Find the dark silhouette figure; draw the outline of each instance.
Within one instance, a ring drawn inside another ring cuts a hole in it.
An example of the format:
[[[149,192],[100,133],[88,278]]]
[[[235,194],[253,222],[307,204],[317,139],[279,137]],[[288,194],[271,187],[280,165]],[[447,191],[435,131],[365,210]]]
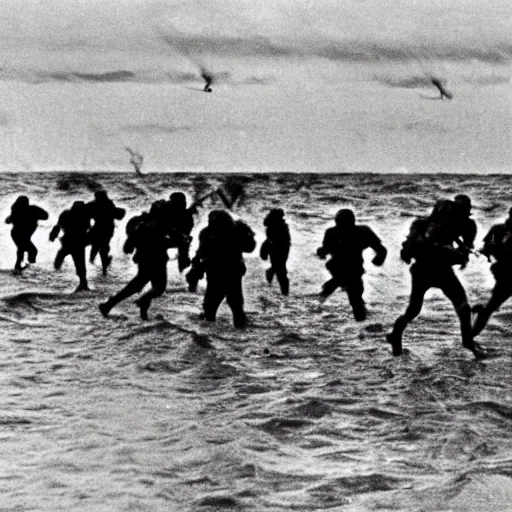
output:
[[[213,76],[209,74],[206,70],[202,70],[201,75],[201,76],[205,81],[206,83],[204,88],[204,92],[208,92],[211,93],[213,89],[209,86],[212,84],[213,80]]]
[[[440,79],[438,79],[434,77],[435,78],[431,78],[431,83],[439,90],[440,94],[440,95],[439,99],[443,99],[445,98],[449,100],[450,100],[454,97],[453,96],[444,86]]]
[[[194,225],[193,213],[195,212],[195,207],[187,208],[186,197],[182,192],[175,192],[170,195],[169,201],[166,203],[167,211],[168,233],[172,247],[176,247],[178,252],[178,268],[180,273],[190,265],[189,249],[192,238],[190,235]]]
[[[291,240],[288,226],[284,219],[284,211],[280,208],[270,210],[264,221],[266,228],[266,239],[263,243],[260,250],[260,258],[266,261],[269,257],[271,265],[266,271],[266,278],[268,283],[272,283],[273,277],[275,275],[279,283],[281,291],[283,295],[288,295],[289,291],[289,282],[286,265],[291,244]]]
[[[512,208],[510,208],[508,217],[504,223],[493,225],[483,240],[484,245],[480,252],[486,256],[492,262],[491,269],[495,279],[495,284],[489,300],[486,305],[478,305],[473,308],[476,316],[472,329],[473,336],[477,336],[485,327],[490,317],[512,294]]]
[[[54,262],[54,266],[56,270],[60,269],[67,255],[71,255],[75,266],[76,273],[79,279],[79,284],[76,291],[89,290],[86,274],[85,253],[86,246],[90,244],[90,235],[91,219],[89,211],[83,201],[75,201],[70,209],[61,213],[57,223],[52,230],[49,237],[52,242],[57,238],[62,229],[63,235],[61,238],[61,247],[58,252]]]
[[[416,219],[412,224],[407,238],[402,245],[401,256],[402,260],[408,264],[415,260],[410,269],[412,280],[412,288],[408,306],[404,314],[397,319],[391,333],[387,335],[387,340],[392,346],[394,356],[402,354],[402,335],[408,324],[418,316],[421,310],[425,294],[431,287],[439,288],[452,303],[459,317],[463,346],[473,352],[476,357],[483,357],[484,351],[474,342],[471,332],[470,309],[464,289],[452,268],[455,265],[465,266],[469,257],[469,248],[456,243],[459,237],[463,227],[457,205],[453,201],[445,200],[440,200],[435,205],[429,217]]]
[[[19,196],[11,207],[11,213],[7,218],[5,222],[13,225],[11,232],[11,236],[17,248],[17,257],[14,269],[17,273],[23,269],[22,265],[24,258],[26,252],[28,254],[28,263],[35,263],[38,251],[31,239],[33,234],[37,228],[39,220],[44,220],[48,219],[48,213],[38,206],[29,204],[29,199],[25,196]]]
[[[367,315],[366,307],[363,298],[364,286],[362,277],[364,273],[363,258],[363,251],[368,248],[372,248],[376,254],[372,261],[374,265],[381,266],[384,262],[388,252],[375,233],[366,225],[356,225],[354,213],[349,209],[343,209],[338,211],[335,217],[335,226],[328,229],[325,233],[322,245],[317,251],[317,255],[322,259],[331,254],[331,259],[327,262],[326,267],[333,277],[324,284],[320,296],[322,300],[326,299],[339,287],[346,291],[355,319],[360,322],[365,319]]]
[[[148,320],[148,311],[152,300],[165,292],[167,284],[167,263],[168,259],[167,250],[170,246],[170,240],[167,234],[166,201],[162,200],[154,203],[149,213],[144,213],[131,219],[126,226],[127,239],[124,245],[124,253],[129,254],[134,253],[133,261],[138,265],[138,271],[135,277],[119,292],[100,305],[99,308],[104,317],[108,316],[111,309],[122,301],[139,292],[149,283],[151,283],[151,289],[141,296],[136,302],[140,309],[140,315],[143,320]]]
[[[106,275],[109,266],[112,260],[110,253],[110,242],[113,236],[115,227],[115,220],[121,220],[125,214],[125,210],[115,206],[114,202],[110,199],[105,191],[99,191],[95,193],[95,199],[85,205],[94,224],[90,231],[90,239],[91,245],[90,258],[90,262],[94,264],[95,256],[99,253],[102,265],[103,275]]]
[[[207,286],[203,304],[205,317],[208,321],[215,322],[217,310],[225,297],[232,312],[235,327],[241,328],[245,326],[247,321],[243,306],[244,302],[242,286],[242,279],[246,269],[243,259],[242,252],[251,253],[256,245],[253,232],[248,225],[241,221],[234,221],[228,212],[221,210],[214,210],[209,215],[207,227],[202,230],[199,236],[199,246],[193,261],[192,268],[187,277],[190,285],[192,277],[197,278],[206,272]]]
[[[458,226],[457,237],[455,241],[461,248],[471,252],[474,246],[474,242],[477,232],[477,226],[475,222],[471,217],[471,212],[472,206],[470,198],[464,194],[459,194],[454,197],[454,211],[456,218],[455,226]]]

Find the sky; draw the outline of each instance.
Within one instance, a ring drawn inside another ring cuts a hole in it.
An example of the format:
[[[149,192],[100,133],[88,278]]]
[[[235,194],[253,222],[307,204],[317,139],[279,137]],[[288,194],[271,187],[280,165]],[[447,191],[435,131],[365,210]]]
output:
[[[512,167],[511,105],[512,3],[508,0],[418,0],[275,0],[271,1],[223,0],[100,0],[3,0],[0,6],[0,38],[3,50],[0,66],[0,141],[3,148],[0,171],[80,170],[117,171],[130,170],[128,147],[144,155],[144,172],[182,171],[303,172],[509,172]],[[440,100],[431,78],[439,78],[453,95],[453,100]],[[213,76],[212,94],[203,93],[203,71]]]

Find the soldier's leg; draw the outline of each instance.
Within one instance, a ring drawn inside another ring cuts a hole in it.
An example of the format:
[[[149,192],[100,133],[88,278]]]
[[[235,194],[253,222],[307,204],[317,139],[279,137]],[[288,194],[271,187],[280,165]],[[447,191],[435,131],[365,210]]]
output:
[[[109,241],[105,241],[99,249],[99,252],[102,265],[102,269],[103,275],[106,275],[108,269],[112,260],[112,258],[110,255],[110,248]]]
[[[328,298],[337,288],[341,286],[341,285],[340,281],[336,278],[332,277],[329,281],[325,282],[320,293],[320,297],[324,300]]]
[[[418,316],[421,311],[426,291],[430,288],[430,284],[428,284],[426,277],[421,274],[421,268],[419,271],[413,268],[411,271],[411,291],[409,303],[404,314],[398,317],[391,333],[387,335],[388,342],[391,343],[393,350],[393,355],[397,356],[402,353],[402,336],[404,331],[408,324],[414,320]]]
[[[265,276],[268,283],[271,284],[273,280],[275,274],[274,267],[272,266],[265,270]]]
[[[499,282],[497,281],[492,291],[491,296],[487,304],[477,310],[475,321],[472,327],[472,334],[474,338],[483,330],[492,314],[499,309],[502,304],[512,295],[512,282]]]
[[[112,308],[124,300],[135,294],[139,293],[150,280],[149,273],[139,266],[139,271],[135,277],[123,288],[115,295],[111,297],[104,303],[100,304],[99,308],[103,315],[106,317]]]
[[[459,318],[461,331],[462,341],[464,347],[472,351],[476,357],[482,357],[484,353],[481,347],[474,342],[471,325],[471,311],[464,288],[453,271],[444,274],[439,286],[443,292],[452,303],[456,311]]]
[[[287,258],[287,254],[277,254],[273,258],[271,254],[271,259],[272,267],[274,271],[280,286],[281,291],[283,295],[288,295],[289,291],[289,282],[286,265]]]
[[[26,248],[26,242],[25,238],[13,229],[11,232],[11,237],[16,246],[16,260],[14,270],[17,271],[22,271],[22,265]]]
[[[60,270],[66,256],[70,254],[70,250],[68,246],[63,244],[57,253],[57,254],[54,261],[54,267],[56,270]]]
[[[76,273],[79,279],[79,284],[76,291],[87,290],[89,289],[88,286],[86,274],[85,251],[85,246],[75,246],[71,252],[71,254],[75,267]]]
[[[37,257],[38,251],[36,247],[30,239],[27,240],[26,250],[28,254],[28,259],[29,263],[35,263]]]
[[[244,310],[244,301],[242,283],[243,275],[234,275],[229,277],[226,296],[227,302],[232,311],[234,324],[236,328],[241,328],[245,327],[247,320]]]
[[[190,292],[196,292],[198,282],[204,277],[205,271],[203,263],[199,261],[193,261],[190,270],[186,273],[186,278],[188,286]]]
[[[347,293],[350,305],[351,305],[354,317],[357,321],[362,321],[366,319],[367,313],[366,307],[363,298],[364,287],[363,283],[362,276],[359,276],[352,279],[348,280],[345,285],[345,289]]]
[[[147,313],[151,303],[151,300],[164,294],[167,286],[167,261],[163,261],[153,267],[151,271],[150,281],[152,286],[150,290],[140,297],[136,302],[140,309],[141,318],[144,320],[148,319]]]
[[[91,245],[89,261],[91,262],[89,263],[94,263],[96,257],[99,252],[100,248],[98,244],[95,242],[94,241]]]
[[[25,248],[21,245],[17,245],[16,257],[15,268],[14,266],[15,271],[21,271],[23,267],[22,266],[23,261],[25,252]]]
[[[185,269],[190,266],[191,262],[189,255],[189,250],[190,244],[187,242],[182,242],[177,246],[178,252],[178,268],[180,273]]]
[[[211,275],[213,274],[211,272],[207,272],[207,283],[203,305],[205,316],[208,321],[215,321],[217,311],[222,301],[226,295],[226,283],[222,276]]]
[[[26,232],[25,239],[25,251],[27,252],[28,256],[28,262],[31,263],[35,263],[37,257],[38,251],[36,247],[32,241],[31,238],[35,231],[35,229],[30,229],[30,230]]]

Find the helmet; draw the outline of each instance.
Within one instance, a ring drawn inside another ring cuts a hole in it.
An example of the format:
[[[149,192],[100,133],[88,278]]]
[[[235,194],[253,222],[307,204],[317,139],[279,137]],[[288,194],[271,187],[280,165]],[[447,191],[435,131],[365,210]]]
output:
[[[355,216],[352,210],[348,209],[341,209],[336,213],[335,218],[335,222],[337,227],[343,229],[349,229],[355,227]]]
[[[223,229],[230,226],[234,224],[233,218],[231,216],[227,211],[223,210],[214,210],[209,213],[208,220],[209,226],[215,229]]]
[[[266,217],[263,224],[267,226],[280,221],[284,218],[284,211],[280,208],[275,208],[270,210]]]
[[[464,215],[469,216],[472,207],[470,197],[464,194],[459,194],[454,197],[454,201],[457,206],[459,207],[459,211],[464,214]]]
[[[100,191],[96,191],[94,195],[96,201],[100,202],[104,202],[109,199],[108,198],[107,192],[103,190],[98,190]]]
[[[176,207],[186,208],[186,197],[184,193],[180,192],[174,192],[170,195],[169,199],[171,204]]]
[[[165,200],[161,199],[156,201],[151,205],[149,213],[149,218],[154,222],[158,224],[164,223],[166,221],[167,211],[167,204]]]
[[[18,207],[25,207],[29,206],[29,201],[28,197],[24,195],[19,195],[14,204]]]

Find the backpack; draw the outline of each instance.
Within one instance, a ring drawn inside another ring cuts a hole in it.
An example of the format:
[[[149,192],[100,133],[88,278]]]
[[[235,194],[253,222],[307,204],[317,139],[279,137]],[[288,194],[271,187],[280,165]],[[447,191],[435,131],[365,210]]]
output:
[[[451,226],[433,221],[430,217],[423,217],[415,220],[412,224],[406,239],[403,243],[400,255],[402,260],[409,264],[412,259],[441,263],[451,265],[459,264],[464,265],[468,262],[468,255],[467,251],[453,247],[454,237],[454,233]]]
[[[409,264],[413,258],[417,258],[418,255],[424,247],[426,242],[426,236],[430,223],[429,218],[425,217],[422,217],[415,220],[411,225],[408,235],[402,244],[402,248],[400,254],[401,258],[405,263]]]

